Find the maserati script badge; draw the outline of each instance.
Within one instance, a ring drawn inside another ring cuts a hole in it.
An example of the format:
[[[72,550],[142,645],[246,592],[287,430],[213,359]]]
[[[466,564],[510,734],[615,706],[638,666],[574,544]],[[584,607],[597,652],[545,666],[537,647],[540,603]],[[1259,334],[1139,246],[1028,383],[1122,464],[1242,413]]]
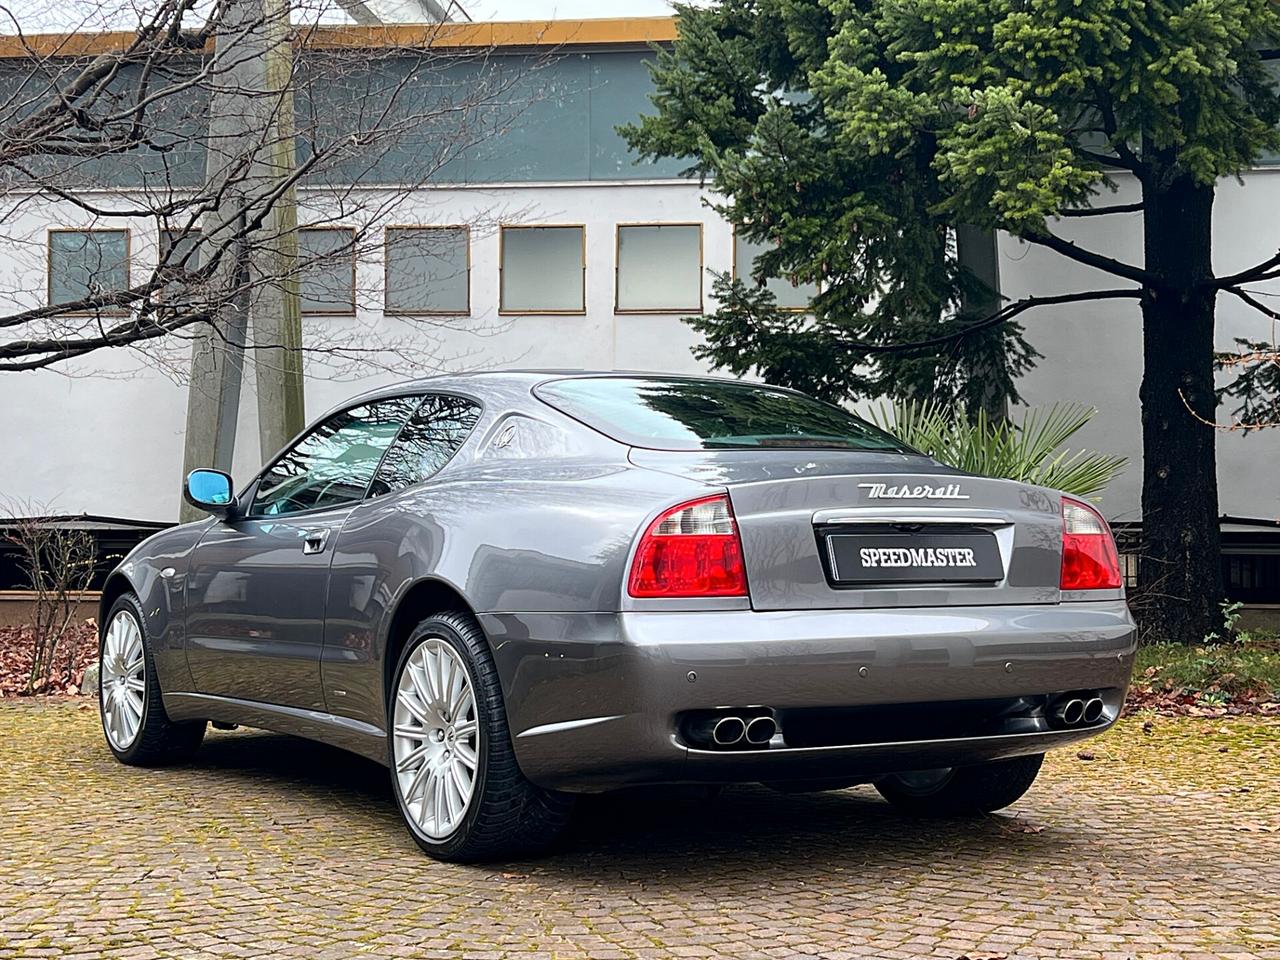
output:
[[[867,490],[867,499],[895,500],[965,500],[970,499],[969,495],[960,492],[960,485],[955,483],[937,487],[925,484],[917,485],[891,485],[884,483],[860,483],[857,487]]]

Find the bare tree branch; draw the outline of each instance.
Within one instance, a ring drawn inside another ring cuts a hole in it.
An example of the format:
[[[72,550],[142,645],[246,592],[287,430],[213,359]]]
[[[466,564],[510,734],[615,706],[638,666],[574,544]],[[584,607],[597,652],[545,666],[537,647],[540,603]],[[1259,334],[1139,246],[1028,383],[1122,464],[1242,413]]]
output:
[[[848,350],[869,354],[884,354],[929,349],[954,343],[980,332],[1007,322],[1036,307],[1095,301],[1122,299],[1140,299],[1142,291],[1137,288],[1089,291],[1067,294],[1024,298],[1010,303],[990,315],[967,325],[963,329],[939,336],[903,344],[886,344],[862,341],[850,341],[845,345]]]
[[[1085,249],[1046,230],[1042,232],[1031,232],[1019,234],[1020,238],[1037,245],[1043,246],[1079,263],[1095,268],[1149,287],[1160,286],[1159,279],[1152,273],[1144,269],[1086,249]]]
[[[19,28],[0,42],[0,64],[19,68],[0,73],[0,223],[9,226],[0,239],[18,261],[23,244],[31,247],[28,276],[47,273],[43,222],[74,231],[128,230],[130,238],[143,237],[145,253],[130,249],[127,264],[112,274],[102,255],[87,284],[61,287],[75,296],[46,297],[18,271],[9,290],[0,289],[0,371],[40,369],[104,349],[127,347],[161,364],[163,347],[216,327],[224,305],[241,301],[248,289],[296,284],[301,273],[329,262],[353,262],[356,254],[382,254],[382,225],[397,222],[393,212],[462,156],[506,129],[538,94],[531,82],[565,39],[549,29],[545,52],[495,58],[490,25],[464,23],[376,29],[296,26],[285,39],[296,51],[287,92],[241,89],[241,67],[260,55],[267,26],[261,18],[228,15],[239,0],[160,0],[130,33],[30,37]],[[271,234],[272,212],[290,190],[302,190],[308,215],[302,229],[334,223],[352,231],[352,242],[335,251],[304,256],[286,273],[227,269],[251,248],[277,248],[288,238]],[[229,143],[210,136],[207,103],[227,92],[259,121]],[[361,343],[325,341],[309,334],[302,351],[363,359],[394,348],[392,339],[372,334]],[[280,139],[273,119],[296,99],[301,104],[287,145]],[[297,156],[287,174],[263,176],[263,158],[281,154]],[[385,327],[455,325],[455,317],[398,318]],[[403,174],[388,182],[389,159],[402,157]],[[254,343],[249,347],[270,353],[279,345]],[[18,223],[41,223],[24,237]],[[481,229],[486,216],[481,210],[472,219]]]
[[[1257,299],[1247,291],[1237,286],[1226,287],[1224,291],[1234,295],[1250,306],[1271,319],[1276,320],[1280,320],[1280,312],[1268,307]]]
[[[1223,277],[1216,278],[1212,285],[1218,289],[1227,289],[1245,283],[1262,281],[1280,276],[1280,272],[1271,272],[1280,266],[1280,250],[1274,256],[1242,271]]]
[[[1090,217],[1117,214],[1142,212],[1144,208],[1143,202],[1137,202],[1126,204],[1118,204],[1106,206],[1064,210],[1059,213],[1059,217],[1068,218]]]

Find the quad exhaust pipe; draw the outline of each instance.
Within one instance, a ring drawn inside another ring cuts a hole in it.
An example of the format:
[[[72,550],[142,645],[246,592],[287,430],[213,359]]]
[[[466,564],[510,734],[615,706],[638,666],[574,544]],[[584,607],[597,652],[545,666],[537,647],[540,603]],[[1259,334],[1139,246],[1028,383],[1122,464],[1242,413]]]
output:
[[[1054,703],[1051,709],[1051,716],[1056,725],[1062,727],[1074,727],[1084,725],[1091,725],[1099,721],[1104,713],[1104,701],[1093,691],[1064,695]]]

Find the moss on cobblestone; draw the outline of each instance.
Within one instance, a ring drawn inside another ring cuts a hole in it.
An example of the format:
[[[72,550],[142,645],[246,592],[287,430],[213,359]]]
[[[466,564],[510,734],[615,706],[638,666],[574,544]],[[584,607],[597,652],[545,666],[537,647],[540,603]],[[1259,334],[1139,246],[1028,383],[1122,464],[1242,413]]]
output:
[[[192,766],[152,772],[116,765],[104,748],[93,709],[29,703],[0,705],[0,957],[346,958],[375,957],[901,957],[1003,954],[1024,960],[1204,957],[1280,960],[1280,720],[1201,720],[1135,715],[1085,747],[1053,753],[1032,793],[1008,812],[971,823],[915,823],[894,815],[867,787],[824,795],[784,796],[756,787],[735,788],[711,803],[659,792],[587,801],[564,851],[542,861],[483,867],[441,865],[421,856],[397,820],[383,769],[319,745],[254,732],[212,733]]]

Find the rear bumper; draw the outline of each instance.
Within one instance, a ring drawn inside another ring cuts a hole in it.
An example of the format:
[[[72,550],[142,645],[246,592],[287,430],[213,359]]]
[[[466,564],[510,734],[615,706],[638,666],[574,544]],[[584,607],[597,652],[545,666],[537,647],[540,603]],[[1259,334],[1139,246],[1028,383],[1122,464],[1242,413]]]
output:
[[[639,783],[704,782],[830,778],[869,779],[887,772],[969,763],[1043,751],[1089,737],[1107,728],[1119,715],[1135,649],[1134,625],[1123,600],[1054,605],[821,611],[628,612],[617,614],[492,614],[481,616],[502,680],[518,762],[531,781],[552,789],[598,791]],[[682,712],[759,705],[779,711],[900,704],[928,705],[949,702],[1043,696],[1073,690],[1100,690],[1106,704],[1103,719],[1091,728],[958,736],[943,725],[927,739],[883,729],[855,744],[812,747],[783,746],[728,752],[690,747],[680,739],[676,723]]]

